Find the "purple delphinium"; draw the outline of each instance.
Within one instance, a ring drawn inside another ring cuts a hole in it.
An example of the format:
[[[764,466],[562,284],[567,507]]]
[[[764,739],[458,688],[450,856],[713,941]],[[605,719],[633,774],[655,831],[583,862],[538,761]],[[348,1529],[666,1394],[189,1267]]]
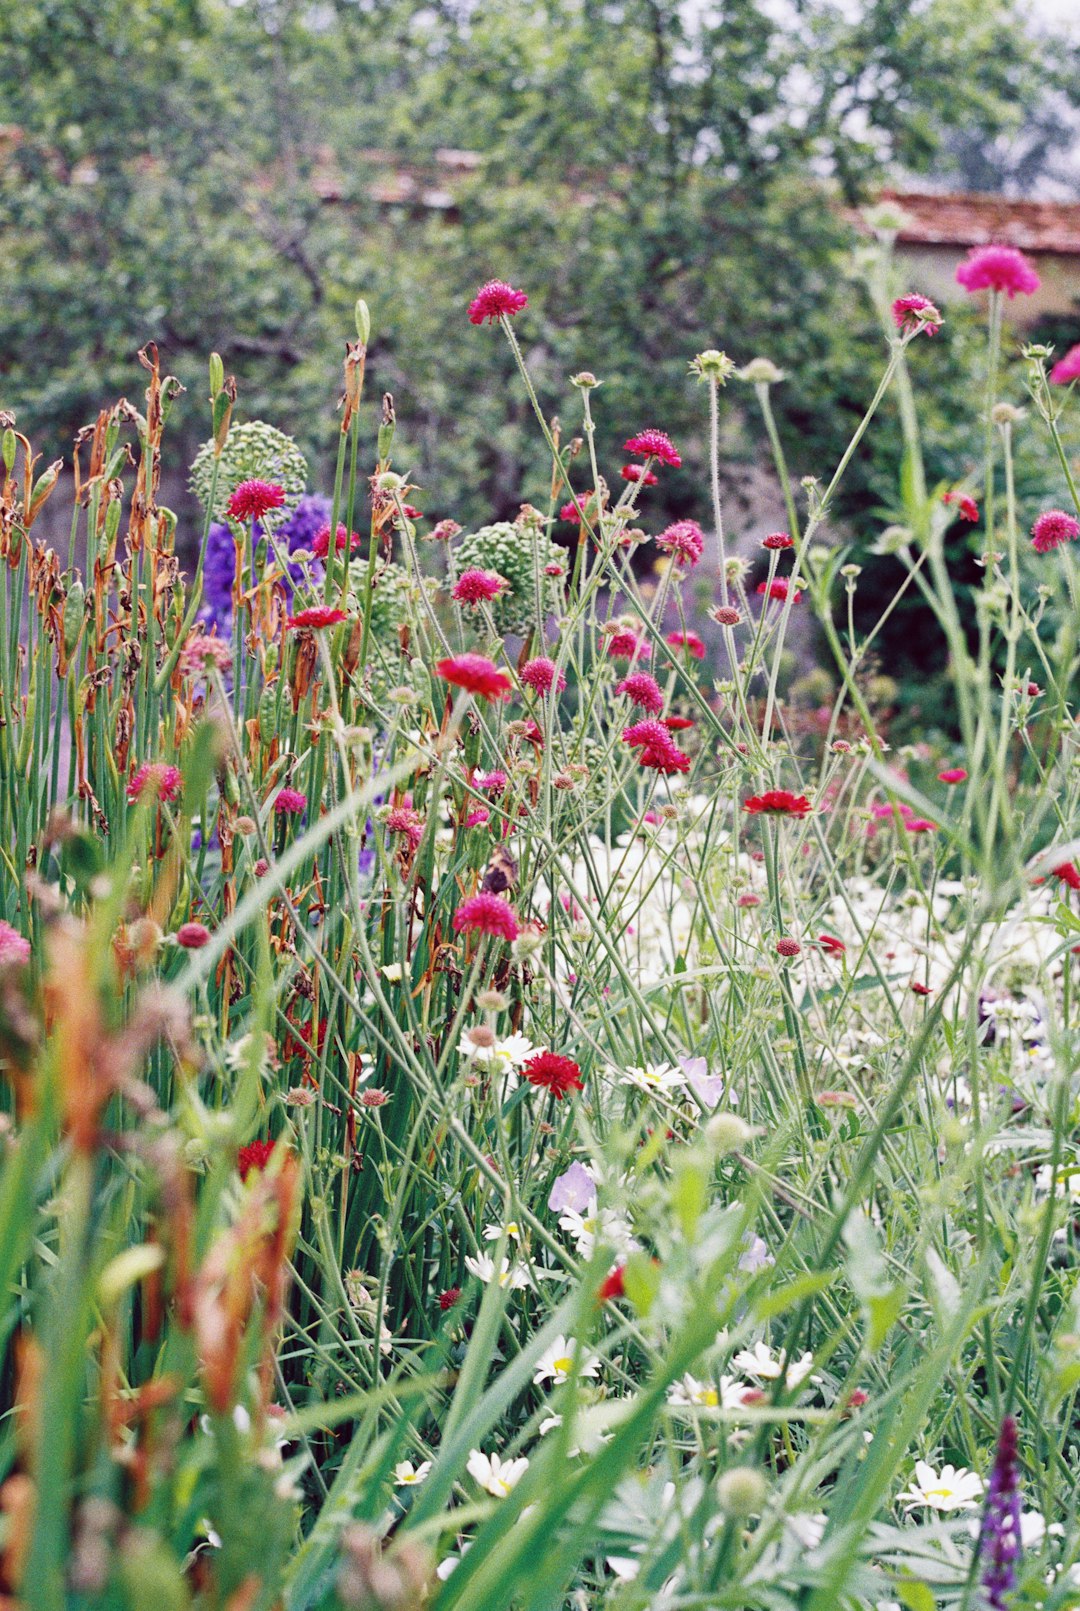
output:
[[[215,623],[222,632],[230,630],[232,615],[232,591],[235,569],[235,549],[233,532],[227,524],[214,522],[209,529],[203,571],[203,603],[199,617],[204,623]],[[302,548],[309,550],[317,533],[330,522],[331,500],[319,493],[302,496],[289,519],[276,532],[278,546],[292,553]],[[300,566],[290,567],[284,584],[287,596],[291,598],[292,586],[301,576]],[[262,537],[261,528],[255,523],[255,541]],[[312,574],[322,568],[315,566]]]
[[[987,1593],[987,1602],[992,1611],[1007,1611],[1007,1597],[1016,1585],[1016,1563],[1021,1554],[1021,1517],[1017,1422],[1008,1414],[1001,1423],[996,1453],[985,1500],[979,1543],[979,1554],[984,1564],[982,1583]]]

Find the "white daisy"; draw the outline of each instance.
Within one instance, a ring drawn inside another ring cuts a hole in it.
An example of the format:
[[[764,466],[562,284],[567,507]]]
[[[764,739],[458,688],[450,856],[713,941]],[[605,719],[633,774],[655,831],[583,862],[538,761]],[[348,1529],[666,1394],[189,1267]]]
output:
[[[984,1492],[984,1481],[973,1471],[947,1464],[938,1472],[926,1461],[920,1460],[915,1463],[915,1476],[911,1486],[897,1497],[908,1508],[923,1506],[944,1512],[974,1508]]]
[[[479,1486],[494,1497],[506,1497],[521,1479],[528,1467],[530,1461],[524,1456],[504,1462],[498,1454],[488,1455],[478,1450],[472,1450],[468,1457],[466,1469]]]
[[[511,1265],[507,1259],[501,1260],[498,1270],[491,1256],[481,1253],[474,1257],[466,1256],[465,1264],[470,1273],[486,1284],[496,1281],[500,1287],[510,1287],[513,1291],[529,1285],[529,1276],[527,1271],[519,1265]]]
[[[555,1337],[541,1355],[535,1367],[534,1384],[539,1385],[549,1380],[556,1386],[564,1384],[572,1375],[576,1345],[574,1338],[566,1338],[560,1334]],[[585,1355],[579,1367],[579,1374],[584,1377],[596,1378],[600,1363],[596,1355]]]
[[[412,1486],[421,1483],[431,1470],[432,1461],[421,1461],[418,1466],[414,1467],[411,1461],[401,1461],[394,1467],[394,1475],[395,1485],[399,1487]]]

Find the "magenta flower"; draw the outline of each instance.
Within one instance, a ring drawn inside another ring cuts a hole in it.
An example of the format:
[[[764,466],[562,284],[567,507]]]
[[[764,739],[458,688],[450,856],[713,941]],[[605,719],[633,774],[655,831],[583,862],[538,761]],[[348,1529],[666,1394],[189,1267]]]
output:
[[[1080,534],[1080,524],[1074,517],[1063,511],[1055,509],[1044,512],[1037,517],[1031,529],[1032,547],[1040,554],[1048,552],[1068,541],[1075,541]]]
[[[226,509],[227,516],[239,521],[262,520],[266,514],[283,506],[285,502],[285,490],[279,485],[253,479],[240,483],[231,494]]]
[[[280,815],[300,815],[307,807],[307,796],[300,791],[286,787],[280,790],[274,802],[274,811]]]
[[[508,586],[506,579],[497,573],[478,569],[468,569],[463,572],[453,586],[452,595],[455,601],[468,604],[476,604],[493,600]]]
[[[635,672],[623,679],[615,688],[616,695],[623,695],[629,698],[631,702],[652,715],[657,715],[663,709],[664,695],[659,685],[651,674],[644,672]]]
[[[485,322],[493,323],[503,317],[513,317],[528,305],[528,294],[514,288],[506,282],[491,280],[482,286],[470,304],[467,314],[471,323],[478,326]]]
[[[1017,294],[1031,295],[1040,288],[1041,282],[1039,276],[1031,264],[1018,249],[1004,245],[994,244],[970,249],[966,259],[957,266],[955,280],[970,293],[986,289],[1003,292],[1012,300]]]
[[[624,445],[624,451],[643,458],[655,458],[661,463],[673,468],[681,467],[681,457],[668,435],[660,430],[649,428],[638,433],[627,440]]]
[[[528,661],[520,672],[520,679],[523,684],[542,694],[547,694],[554,685],[557,692],[562,692],[566,687],[566,677],[557,667],[554,661],[547,657],[537,657]]]
[[[31,953],[30,943],[12,926],[4,920],[0,920],[0,968],[22,966],[29,960]]]
[[[698,522],[688,519],[673,523],[657,536],[656,541],[657,547],[671,554],[675,563],[691,568],[697,564],[702,555],[704,547],[704,536]]]
[[[1055,363],[1050,372],[1049,377],[1050,381],[1056,384],[1068,384],[1080,377],[1080,343],[1072,347],[1062,358]]]
[[[892,305],[892,315],[897,329],[904,337],[924,332],[929,336],[935,335],[943,323],[942,316],[936,306],[927,298],[918,294],[907,294],[896,299]]]
[[[520,928],[517,918],[509,904],[498,896],[483,891],[463,901],[454,913],[452,922],[455,933],[470,932],[499,938],[512,943],[518,936]]]

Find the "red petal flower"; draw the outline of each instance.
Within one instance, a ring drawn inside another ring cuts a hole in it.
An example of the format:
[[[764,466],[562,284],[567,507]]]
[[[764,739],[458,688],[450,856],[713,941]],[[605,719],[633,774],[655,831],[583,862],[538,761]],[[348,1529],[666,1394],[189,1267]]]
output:
[[[468,311],[469,321],[479,327],[485,320],[492,324],[502,317],[513,317],[528,305],[528,295],[522,291],[515,289],[506,282],[491,280],[482,286],[470,304]]]
[[[625,452],[644,458],[655,458],[661,463],[673,468],[681,467],[681,457],[666,433],[650,428],[638,433],[627,440],[624,445]]]
[[[805,795],[797,795],[785,789],[764,791],[761,795],[750,797],[745,803],[743,809],[752,814],[761,814],[784,815],[800,818],[810,814],[813,808]]]
[[[486,657],[473,653],[465,653],[455,657],[439,661],[435,668],[438,675],[451,684],[488,700],[508,698],[511,691],[511,681]]]
[[[334,626],[347,618],[346,611],[326,605],[317,605],[302,610],[288,617],[286,624],[289,630],[317,630]]]
[[[506,901],[493,894],[481,892],[465,900],[455,911],[452,922],[455,932],[473,932],[501,938],[512,943],[518,936],[520,929],[518,921],[512,909]]]
[[[533,1056],[523,1066],[522,1071],[526,1079],[535,1086],[545,1089],[560,1101],[570,1091],[584,1089],[579,1065],[570,1058],[545,1050]]]
[[[253,479],[241,482],[233,491],[226,507],[227,516],[239,521],[260,520],[268,512],[283,507],[285,500],[284,489],[279,485]]]
[[[668,645],[674,648],[683,650],[693,658],[699,660],[705,660],[706,651],[704,643],[700,636],[691,631],[673,631],[667,635],[665,640]]]

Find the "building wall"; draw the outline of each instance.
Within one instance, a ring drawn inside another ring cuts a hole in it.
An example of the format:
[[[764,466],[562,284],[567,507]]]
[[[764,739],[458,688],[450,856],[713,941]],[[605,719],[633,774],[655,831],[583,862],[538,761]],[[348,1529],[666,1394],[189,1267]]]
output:
[[[1021,296],[1006,304],[1008,319],[1015,325],[1028,326],[1047,314],[1076,313],[1080,318],[1080,256],[1025,251],[1025,256],[1033,262],[1042,282],[1040,290],[1032,296]],[[956,266],[967,254],[962,246],[897,242],[896,259],[905,266],[907,286],[942,305],[964,299],[967,294],[955,281]]]

